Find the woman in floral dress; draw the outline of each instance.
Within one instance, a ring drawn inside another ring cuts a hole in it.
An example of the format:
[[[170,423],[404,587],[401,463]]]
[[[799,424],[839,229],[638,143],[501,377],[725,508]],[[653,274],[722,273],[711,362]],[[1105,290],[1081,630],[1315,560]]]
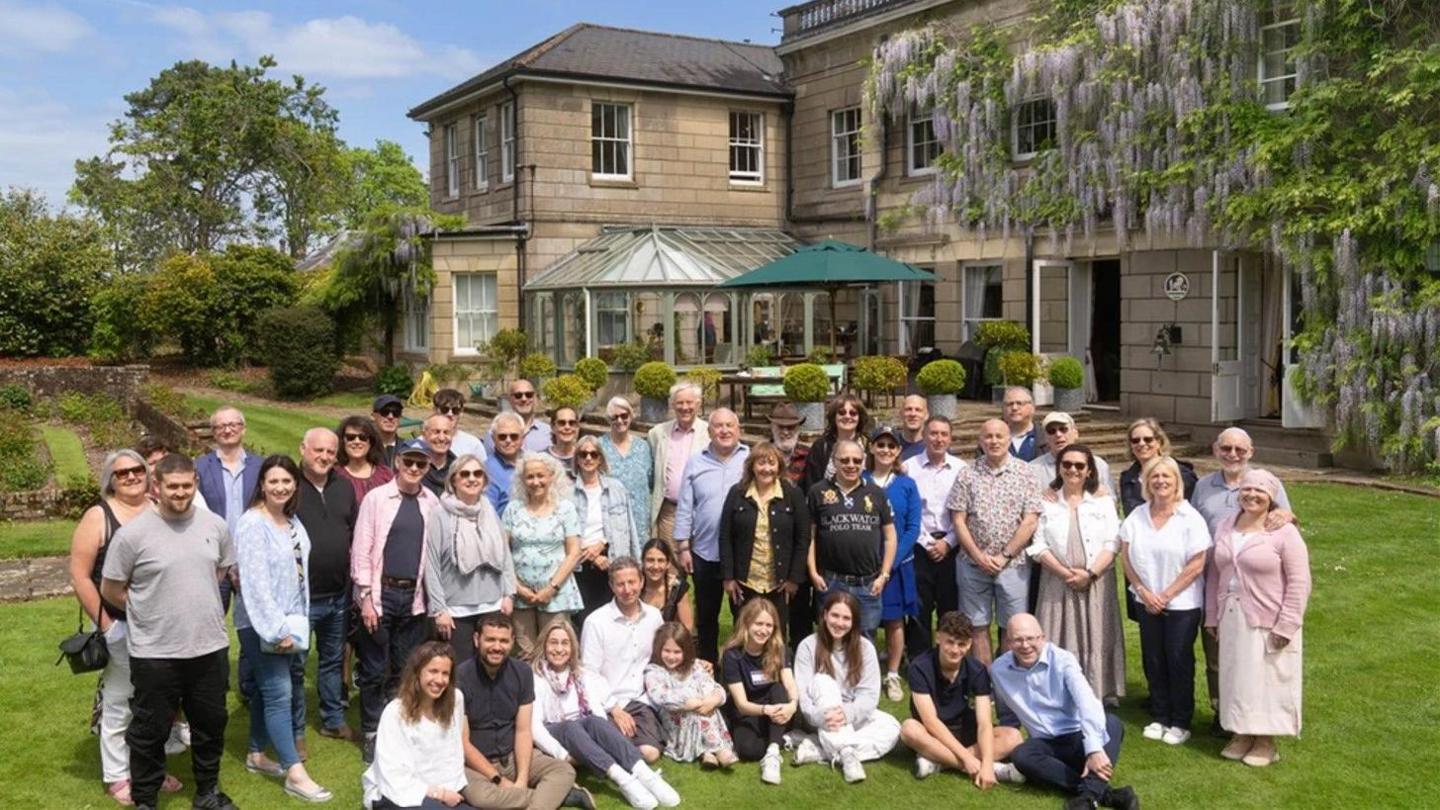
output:
[[[513,491],[502,520],[512,551],[516,580],[516,593],[513,616],[521,650],[528,656],[541,629],[558,614],[567,615],[582,608],[582,599],[572,574],[580,558],[580,518],[574,503],[566,495],[571,483],[557,460],[545,453],[527,453],[521,460]]]

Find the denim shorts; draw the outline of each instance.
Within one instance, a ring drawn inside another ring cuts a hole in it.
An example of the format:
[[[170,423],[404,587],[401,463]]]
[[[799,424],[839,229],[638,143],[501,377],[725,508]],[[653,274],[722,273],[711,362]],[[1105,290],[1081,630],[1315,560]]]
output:
[[[963,553],[957,557],[957,577],[960,610],[977,629],[988,626],[994,618],[1002,628],[1013,615],[1026,612],[1030,580],[1030,565],[1012,563],[993,577],[983,571]]]

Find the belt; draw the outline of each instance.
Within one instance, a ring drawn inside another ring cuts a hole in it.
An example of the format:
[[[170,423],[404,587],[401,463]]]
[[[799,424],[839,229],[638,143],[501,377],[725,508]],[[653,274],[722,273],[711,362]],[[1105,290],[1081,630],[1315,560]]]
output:
[[[396,589],[403,589],[414,590],[417,585],[417,580],[412,578],[400,578],[388,576],[381,576],[381,582],[382,586]]]
[[[943,539],[948,537],[948,532],[940,531],[934,531],[929,533],[929,536],[933,539]]]
[[[667,497],[662,499],[663,504],[667,504],[669,505],[678,507],[678,501]]]
[[[876,579],[878,575],[872,575],[864,576],[843,574],[831,571],[825,571],[826,579],[832,579],[841,583],[853,586],[868,586]]]

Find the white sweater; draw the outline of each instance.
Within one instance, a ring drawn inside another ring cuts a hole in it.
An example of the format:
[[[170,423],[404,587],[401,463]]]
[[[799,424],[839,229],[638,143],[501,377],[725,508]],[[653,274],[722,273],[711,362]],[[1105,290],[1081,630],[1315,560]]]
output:
[[[578,719],[581,715],[578,697],[573,690],[562,696],[554,691],[545,677],[536,671],[534,675],[534,688],[535,700],[531,711],[532,733],[535,746],[548,755],[558,759],[565,759],[570,755],[545,727],[547,716],[560,716],[567,720]],[[608,719],[608,712],[615,704],[608,682],[601,675],[582,669],[581,682],[585,691],[590,714]]]
[[[458,791],[463,790],[467,782],[464,770],[462,728],[466,721],[463,695],[456,689],[453,717],[445,729],[436,721],[424,718],[415,723],[408,723],[403,719],[399,700],[391,700],[384,709],[378,725],[374,761],[362,775],[363,803],[368,809],[382,796],[401,806],[418,806],[423,802],[431,785]]]
[[[877,657],[873,644],[867,639],[862,638],[860,647],[862,656],[860,680],[852,687],[847,684],[848,667],[843,651],[837,650],[832,654],[832,668],[842,693],[842,706],[849,724],[856,726],[864,724],[878,708],[881,680]],[[824,728],[826,710],[832,707],[815,705],[809,686],[816,676],[815,663],[817,636],[813,634],[803,640],[796,650],[793,669],[799,692],[799,707],[806,720],[816,728]]]

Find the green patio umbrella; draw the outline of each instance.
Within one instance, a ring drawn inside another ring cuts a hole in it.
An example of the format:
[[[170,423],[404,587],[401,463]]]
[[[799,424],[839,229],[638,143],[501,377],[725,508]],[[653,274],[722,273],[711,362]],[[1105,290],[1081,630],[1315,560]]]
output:
[[[936,276],[906,263],[882,256],[855,245],[834,240],[825,241],[803,247],[791,254],[721,283],[720,287],[823,287],[829,295],[830,317],[830,347],[836,347],[836,294],[841,287],[875,283],[916,281],[935,282]]]

